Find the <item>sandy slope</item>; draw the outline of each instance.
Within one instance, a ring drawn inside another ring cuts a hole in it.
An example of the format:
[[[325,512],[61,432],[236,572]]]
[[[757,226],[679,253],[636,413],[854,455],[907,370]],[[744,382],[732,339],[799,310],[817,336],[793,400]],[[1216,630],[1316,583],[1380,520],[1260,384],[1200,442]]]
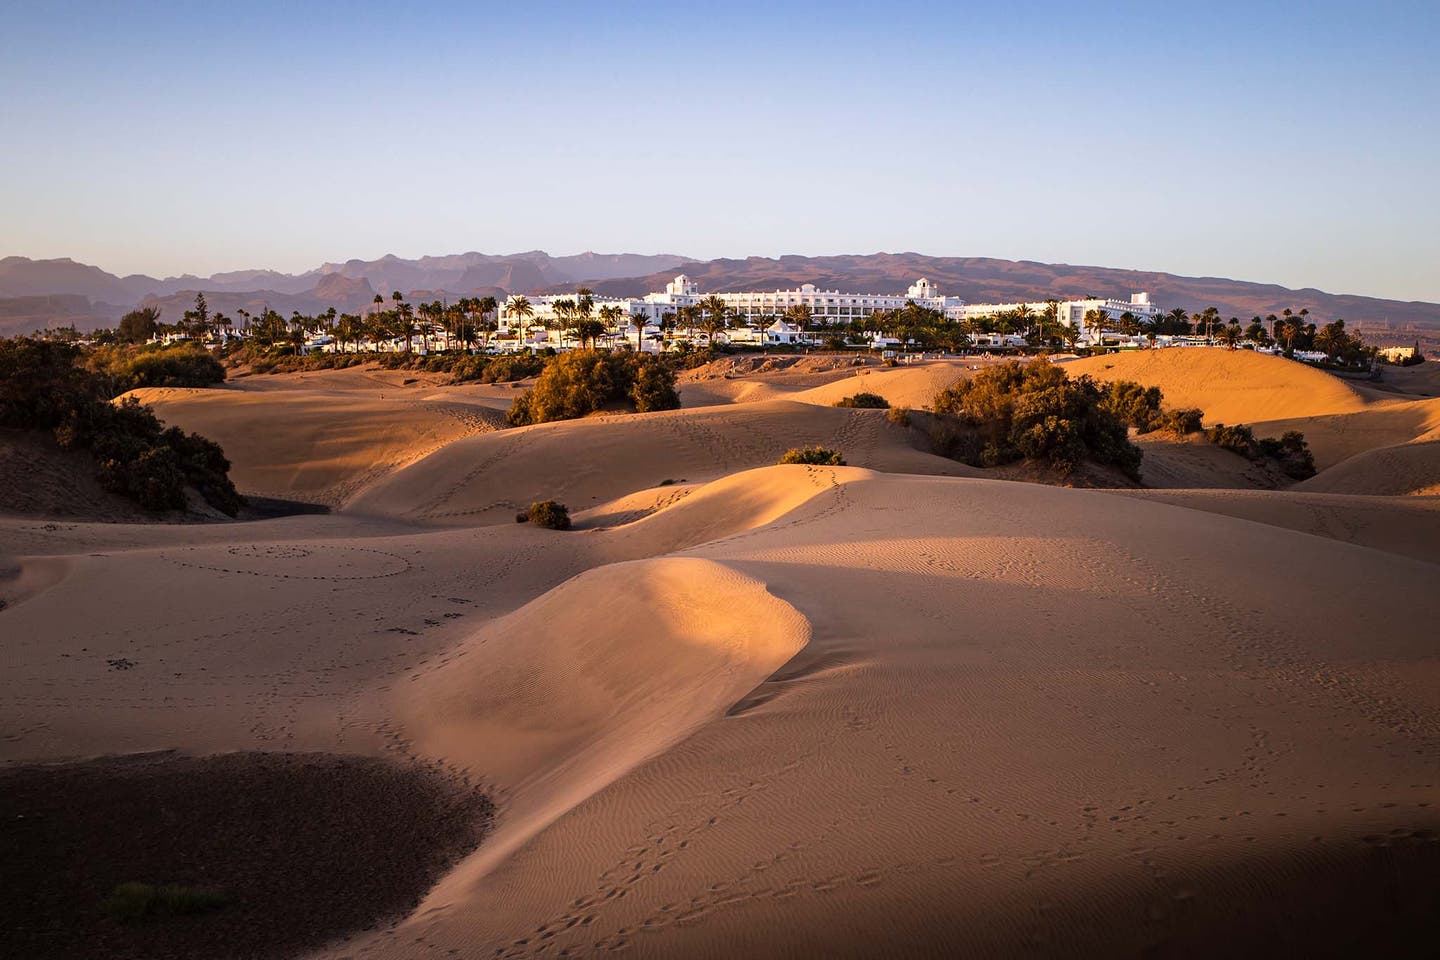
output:
[[[1356,454],[1299,485],[1298,490],[1321,493],[1396,495],[1440,495],[1440,440],[1428,440],[1372,449]]]
[[[341,505],[367,484],[457,439],[497,428],[500,415],[481,405],[455,400],[424,399],[421,392],[379,387],[361,390],[305,389],[285,377],[249,380],[243,388],[199,389],[145,388],[129,394],[152,406],[161,420],[219,441],[233,464],[232,478],[242,492]]]
[[[854,469],[766,467],[697,490],[627,526],[562,534],[514,525],[424,531],[343,514],[201,530],[188,540],[172,529],[0,522],[11,578],[0,580],[0,599],[29,575],[27,594],[0,613],[7,653],[7,697],[0,701],[0,758],[41,759],[162,747],[332,749],[440,760],[490,784],[500,806],[496,835],[438,886],[405,924],[336,945],[326,957],[577,956],[622,947],[642,956],[1232,953],[1244,947],[1386,951],[1387,925],[1361,921],[1428,909],[1436,890],[1440,673],[1434,564],[1404,555],[1396,523],[1350,543],[1129,495],[960,478],[899,476]]]
[[[1400,497],[1310,492],[1308,482],[1288,491],[1197,489],[1115,491],[1120,495],[1131,496],[1230,516],[1425,560],[1440,564],[1440,497]]]
[[[1085,373],[1101,380],[1125,379],[1161,388],[1167,406],[1201,408],[1207,422],[1243,423],[1354,412],[1366,408],[1365,398],[1350,383],[1295,361],[1252,352],[1215,349],[1165,349],[1126,352],[1070,361],[1064,366],[1073,375]]]
[[[1148,949],[1198,949],[1207,924],[1230,923],[1259,936],[1271,910],[1348,937],[1345,916],[1330,915],[1300,878],[1365,874],[1370,837],[1433,864],[1436,786],[1426,747],[1437,735],[1437,648],[1427,624],[1440,609],[1423,591],[1433,565],[1260,525],[1101,494],[975,481],[851,475],[774,523],[690,553],[763,579],[769,590],[725,597],[725,610],[742,624],[774,594],[805,613],[814,635],[802,654],[738,710],[700,725],[687,741],[613,781],[610,764],[588,780],[598,791],[500,862],[482,852],[438,890],[410,923],[375,943],[372,955],[403,956],[412,945],[520,957],[630,946],[643,954],[717,956],[797,944],[828,954],[1099,951],[1132,954]],[[576,642],[541,627],[562,612],[546,598],[516,616],[532,626],[508,639],[484,634],[493,656],[543,662]],[[448,748],[423,731],[456,723],[430,692],[428,675],[402,694],[422,741],[457,763],[484,763],[474,742],[452,731]],[[1347,581],[1362,569],[1374,578],[1363,632],[1334,629],[1353,616]],[[1305,604],[1270,603],[1276,580],[1304,551]],[[652,660],[607,669],[607,689],[651,692]],[[535,690],[540,678],[507,695],[540,717],[571,712]],[[610,582],[584,600],[611,622]],[[687,692],[674,723],[691,723],[692,680],[670,682]],[[769,650],[772,632],[748,626],[735,633]],[[683,655],[679,669],[711,669],[708,658]],[[530,806],[545,807],[525,773]],[[1268,933],[1304,939],[1299,926]]]
[[[1288,430],[1299,430],[1305,434],[1315,456],[1317,465],[1322,470],[1367,451],[1422,440],[1440,439],[1440,398],[1403,402],[1392,401],[1351,413],[1268,421],[1255,424],[1256,431],[1262,435],[1273,436]],[[1440,483],[1440,473],[1433,479]]]
[[[554,498],[577,511],[668,480],[693,482],[714,479],[734,471],[772,464],[789,448],[818,443],[841,451],[849,464],[889,471],[962,475],[979,473],[971,467],[914,450],[904,429],[887,423],[884,410],[848,410],[780,400],[650,414],[607,416],[538,425],[472,437],[450,445],[375,484],[348,505],[353,511],[438,522],[463,523],[509,521],[518,509],[537,499]]]
[[[1243,490],[1280,486],[1284,477],[1235,453],[1209,443],[1197,434],[1182,441],[1171,436],[1153,433],[1133,437],[1143,452],[1140,474],[1144,486],[1159,489],[1220,489]]]
[[[851,377],[794,394],[791,399],[830,406],[844,398],[860,392],[874,393],[886,398],[892,406],[904,406],[919,409],[929,407],[936,394],[969,374],[972,368],[986,366],[992,363],[978,358],[972,361],[930,361],[897,367],[868,370]]]

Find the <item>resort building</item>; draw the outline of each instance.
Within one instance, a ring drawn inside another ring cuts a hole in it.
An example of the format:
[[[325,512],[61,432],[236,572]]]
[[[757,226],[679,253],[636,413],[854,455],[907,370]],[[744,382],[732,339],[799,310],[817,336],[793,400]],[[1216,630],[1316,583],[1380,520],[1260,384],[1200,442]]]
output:
[[[793,289],[764,292],[734,292],[713,294],[726,304],[733,328],[726,338],[735,343],[793,344],[806,340],[804,332],[783,320],[795,308],[808,308],[813,325],[852,324],[876,313],[899,310],[911,303],[936,311],[955,321],[993,317],[1023,310],[1038,319],[1054,304],[1058,323],[1076,329],[1082,342],[1093,342],[1095,333],[1087,328],[1086,315],[1101,310],[1114,322],[1127,313],[1146,323],[1159,314],[1146,293],[1134,293],[1129,300],[1089,298],[1075,300],[969,304],[959,297],[946,296],[927,278],[919,278],[904,294],[854,293],[820,289],[810,282]],[[617,326],[634,336],[634,323],[641,323],[648,329],[641,341],[663,338],[659,325],[685,308],[702,304],[711,295],[701,292],[698,283],[682,273],[667,284],[665,290],[634,299],[591,295],[593,318],[605,307],[619,307],[628,319]],[[498,317],[502,333],[561,327],[565,319],[556,308],[557,302],[579,300],[578,294],[538,295],[528,298],[531,312],[527,317],[513,316],[510,301],[500,305]],[[1107,335],[1120,332],[1107,328]]]
[[[765,318],[782,317],[791,309],[803,306],[809,309],[814,322],[821,324],[849,323],[878,312],[898,310],[911,301],[920,306],[941,311],[957,320],[964,303],[960,298],[942,296],[928,279],[921,278],[903,294],[844,293],[837,290],[822,290],[808,282],[795,289],[766,292],[736,292],[716,294],[740,320],[747,323]],[[650,305],[659,305],[672,313],[679,307],[697,304],[709,296],[699,291],[698,283],[681,274],[668,284],[665,291],[647,295],[643,302]]]
[[[1114,322],[1127,312],[1142,322],[1152,322],[1159,314],[1158,308],[1150,302],[1148,292],[1133,293],[1130,300],[1092,298],[1058,301],[1056,307],[1057,321],[1063,325],[1075,328],[1082,339],[1090,339],[1090,332],[1086,328],[1085,317],[1092,311],[1102,311]],[[1044,316],[1052,301],[1032,301],[1007,303],[965,304],[961,316],[966,319],[978,319],[1016,312],[1023,307],[1033,316]]]

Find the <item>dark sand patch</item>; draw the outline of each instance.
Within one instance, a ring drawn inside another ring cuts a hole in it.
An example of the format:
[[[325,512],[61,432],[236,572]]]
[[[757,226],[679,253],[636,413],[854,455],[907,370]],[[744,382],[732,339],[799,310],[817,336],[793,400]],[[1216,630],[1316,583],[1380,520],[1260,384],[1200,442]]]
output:
[[[0,773],[0,956],[35,958],[263,958],[292,956],[353,932],[401,919],[450,866],[476,847],[488,828],[493,809],[488,797],[458,779],[424,767],[398,765],[374,758],[311,754],[239,753],[196,758],[167,753],[56,765],[12,766]],[[225,906],[209,912],[124,923],[107,916],[100,905],[119,883],[181,884],[224,893]]]

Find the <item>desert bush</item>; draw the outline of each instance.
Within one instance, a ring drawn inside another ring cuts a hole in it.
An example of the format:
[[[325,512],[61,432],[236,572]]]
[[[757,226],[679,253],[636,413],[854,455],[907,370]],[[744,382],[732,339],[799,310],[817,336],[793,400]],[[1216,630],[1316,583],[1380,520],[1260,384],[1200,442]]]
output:
[[[638,412],[679,408],[674,371],[663,359],[650,356],[589,350],[571,352],[555,358],[548,363],[533,388],[516,399],[507,415],[507,422],[515,426],[583,417],[611,406],[625,405]]]
[[[1206,437],[1213,443],[1254,461],[1269,460],[1283,473],[1292,479],[1301,480],[1314,476],[1316,472],[1313,456],[1302,433],[1298,431],[1287,431],[1278,438],[1256,438],[1251,428],[1245,425],[1229,426],[1217,423],[1206,431]]]
[[[520,523],[528,522],[548,529],[567,530],[572,526],[567,506],[554,500],[545,500],[532,503],[526,510],[518,514],[516,520]]]
[[[179,509],[185,507],[185,486],[193,486],[215,508],[233,517],[244,502],[228,477],[229,463],[218,445],[196,434],[187,434],[177,428],[165,429],[150,409],[131,398],[119,403],[109,402],[110,378],[79,365],[82,356],[74,347],[54,342],[20,338],[0,341],[0,426],[49,430],[61,448],[83,450],[95,460],[97,478],[108,489],[153,510]]]
[[[1155,429],[1156,422],[1162,415],[1161,409],[1162,393],[1158,387],[1145,387],[1132,381],[1115,381],[1101,385],[1102,406],[1123,423],[1145,433]]]
[[[888,409],[891,405],[884,397],[877,394],[866,392],[861,392],[837,401],[834,406],[839,407],[869,409]]]
[[[545,369],[546,358],[528,354],[509,354],[491,357],[480,355],[465,355],[450,366],[453,382],[485,382],[489,383],[512,382],[540,374]]]
[[[1180,409],[1164,411],[1151,424],[1153,431],[1166,432],[1179,437],[1183,437],[1202,429],[1203,411],[1195,408]]]
[[[892,424],[908,428],[911,424],[911,419],[909,407],[899,406],[901,407],[890,407],[886,415],[887,420]]]
[[[1045,460],[1061,474],[1070,473],[1083,459],[1116,466],[1133,479],[1138,479],[1141,451],[1129,440],[1126,421],[1116,413],[1109,392],[1086,376],[1071,380],[1063,369],[1040,357],[1025,364],[1013,360],[987,369],[940,392],[931,405],[938,417],[952,420],[931,426],[937,452],[976,466],[991,467],[1023,459]],[[1149,395],[1143,390],[1137,395],[1126,390],[1125,407],[1132,411],[1149,408]]]
[[[118,885],[101,903],[101,910],[113,919],[123,922],[132,922],[205,913],[220,909],[228,902],[225,895],[217,891],[176,884],[155,885],[146,883],[131,882]]]
[[[839,452],[816,445],[790,449],[784,453],[778,462],[780,464],[798,464],[828,466],[845,466],[845,461]]]
[[[1256,447],[1255,437],[1251,428],[1245,425],[1228,425],[1217,423],[1205,431],[1206,437],[1211,443],[1251,459],[1255,459]]]
[[[132,389],[144,387],[205,387],[224,382],[225,366],[209,351],[195,344],[182,344],[173,346],[148,345],[142,346],[120,345],[96,348],[84,356],[84,366],[106,379],[109,396],[117,396]]]
[[[1257,441],[1257,446],[1261,456],[1274,460],[1283,473],[1292,479],[1303,480],[1315,475],[1316,471],[1313,455],[1302,433],[1298,431],[1287,431],[1278,438],[1264,438]]]

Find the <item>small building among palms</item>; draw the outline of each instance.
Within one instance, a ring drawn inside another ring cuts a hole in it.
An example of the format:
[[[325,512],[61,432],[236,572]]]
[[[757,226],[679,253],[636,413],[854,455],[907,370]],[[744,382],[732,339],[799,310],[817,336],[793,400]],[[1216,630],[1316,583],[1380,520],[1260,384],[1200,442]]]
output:
[[[766,344],[785,345],[793,345],[801,343],[803,339],[803,333],[799,327],[783,319],[778,319],[765,329],[765,340]]]

